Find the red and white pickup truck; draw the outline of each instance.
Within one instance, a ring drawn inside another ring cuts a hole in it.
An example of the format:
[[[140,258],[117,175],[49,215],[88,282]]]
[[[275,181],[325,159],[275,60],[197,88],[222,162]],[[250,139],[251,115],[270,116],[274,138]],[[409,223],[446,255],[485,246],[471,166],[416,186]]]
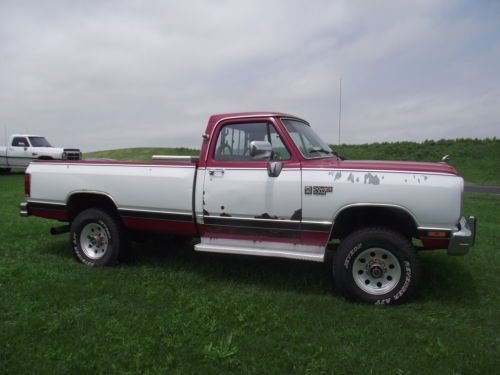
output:
[[[361,161],[347,161],[336,155],[314,132],[307,121],[278,112],[223,114],[211,116],[204,134],[199,157],[156,157],[154,162],[80,161],[58,160],[32,162],[26,171],[25,184],[26,202],[20,203],[21,216],[33,215],[68,222],[66,226],[53,228],[54,234],[70,230],[72,249],[77,259],[88,265],[102,266],[115,264],[125,248],[131,231],[155,232],[201,238],[193,248],[197,251],[279,257],[324,262],[327,247],[332,240],[340,240],[339,246],[334,246],[333,273],[337,289],[350,298],[371,303],[402,303],[415,292],[419,275],[418,249],[446,249],[449,255],[464,255],[474,243],[475,217],[464,218],[461,213],[464,182],[454,168],[444,163]]]

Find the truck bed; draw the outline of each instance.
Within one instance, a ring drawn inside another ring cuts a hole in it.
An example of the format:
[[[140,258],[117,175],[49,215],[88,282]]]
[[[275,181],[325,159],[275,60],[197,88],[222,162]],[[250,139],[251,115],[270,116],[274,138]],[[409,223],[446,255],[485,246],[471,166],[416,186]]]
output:
[[[52,218],[65,219],[63,212],[59,212],[58,217],[54,216],[56,211],[68,212],[67,207],[73,196],[89,193],[98,193],[112,200],[118,211],[125,226],[131,229],[154,231],[163,231],[168,226],[174,230],[186,233],[195,232],[193,216],[193,190],[197,164],[193,162],[147,162],[95,161],[84,160],[80,161],[34,161],[27,170],[31,180],[31,196],[27,199],[32,210],[36,210],[38,206],[52,213]],[[179,222],[178,227],[171,225]]]

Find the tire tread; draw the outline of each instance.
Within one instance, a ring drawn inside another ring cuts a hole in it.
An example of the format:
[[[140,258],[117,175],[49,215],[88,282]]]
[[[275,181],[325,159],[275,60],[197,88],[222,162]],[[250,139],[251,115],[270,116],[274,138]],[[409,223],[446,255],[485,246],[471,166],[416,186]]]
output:
[[[361,291],[357,293],[353,292],[353,288],[357,288],[350,284],[346,277],[352,277],[352,275],[345,275],[351,273],[351,271],[346,272],[344,262],[348,252],[359,242],[363,239],[373,238],[390,241],[397,246],[399,255],[406,257],[410,260],[412,276],[412,280],[410,285],[401,297],[396,300],[390,299],[390,304],[401,304],[414,297],[417,290],[417,286],[420,273],[420,263],[417,252],[414,247],[408,239],[400,233],[389,228],[381,226],[371,226],[358,229],[347,236],[341,243],[334,254],[333,269],[336,289],[344,296],[350,300],[374,303],[378,301],[386,299],[386,297],[382,299],[377,296],[370,295]],[[370,297],[363,298],[363,293]]]

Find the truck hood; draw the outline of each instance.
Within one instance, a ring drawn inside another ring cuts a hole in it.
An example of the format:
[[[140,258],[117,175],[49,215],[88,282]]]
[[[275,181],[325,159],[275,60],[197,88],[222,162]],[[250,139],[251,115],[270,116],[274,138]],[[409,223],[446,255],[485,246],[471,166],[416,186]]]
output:
[[[303,168],[329,168],[336,169],[359,170],[395,171],[426,173],[450,174],[457,175],[457,172],[455,168],[445,163],[421,162],[397,161],[376,161],[354,160],[341,160],[334,158],[326,158],[322,159],[307,160],[302,163]]]

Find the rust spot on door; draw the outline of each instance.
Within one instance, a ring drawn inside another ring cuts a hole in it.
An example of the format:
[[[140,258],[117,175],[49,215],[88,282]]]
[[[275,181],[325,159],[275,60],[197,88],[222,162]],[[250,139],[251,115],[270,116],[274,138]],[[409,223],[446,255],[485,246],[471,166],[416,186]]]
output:
[[[273,216],[267,213],[263,213],[263,214],[256,216],[253,218],[260,219],[278,219],[278,217],[277,216]]]
[[[367,184],[379,185],[380,184],[380,180],[378,176],[379,175],[374,175],[371,173],[367,173],[364,177],[364,183]]]
[[[298,209],[295,211],[294,212],[290,218],[290,220],[300,220],[298,221],[302,220],[302,209]]]

